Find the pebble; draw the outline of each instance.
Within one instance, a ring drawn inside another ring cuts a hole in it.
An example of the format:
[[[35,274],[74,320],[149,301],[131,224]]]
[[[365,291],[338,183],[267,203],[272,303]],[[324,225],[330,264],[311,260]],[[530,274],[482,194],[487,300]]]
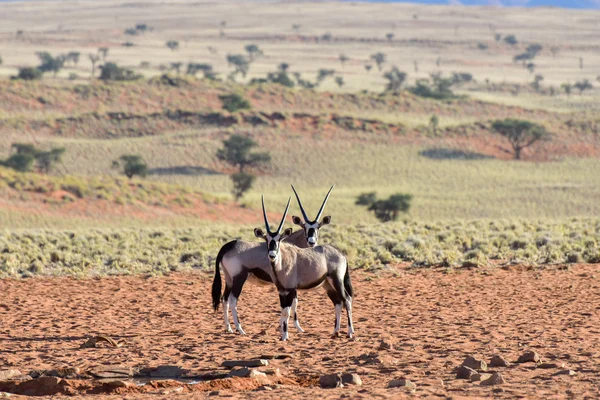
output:
[[[511,364],[500,355],[494,355],[491,359],[489,363],[490,368],[491,367],[509,367],[510,365]]]
[[[488,386],[502,384],[506,383],[506,382],[500,373],[494,371],[488,379],[481,381],[480,385],[484,386]]]
[[[416,384],[409,380],[405,379],[394,379],[388,383],[388,388],[394,388],[403,387],[408,389],[412,391],[416,391]]]
[[[533,362],[537,363],[541,361],[541,359],[538,353],[534,351],[528,351],[523,354],[519,357],[517,361],[518,363]]]
[[[473,375],[478,374],[476,373],[478,372],[471,368],[465,366],[461,366],[456,369],[456,378],[459,379],[465,379],[470,380]]]
[[[487,371],[487,366],[486,362],[482,360],[478,360],[475,358],[471,356],[467,356],[461,365],[475,370],[483,371]]]

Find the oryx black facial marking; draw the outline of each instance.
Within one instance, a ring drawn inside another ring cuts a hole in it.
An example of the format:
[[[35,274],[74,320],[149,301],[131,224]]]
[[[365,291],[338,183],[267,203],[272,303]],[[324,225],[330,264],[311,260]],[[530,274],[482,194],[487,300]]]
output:
[[[304,208],[297,192],[293,185],[292,186],[293,190],[303,217],[303,219],[296,216],[291,217],[295,225],[299,225],[304,230],[306,241],[309,247],[313,247],[317,245],[318,241],[318,234],[321,227],[330,223],[332,217],[328,216],[324,217],[322,221],[319,221],[322,215],[330,194],[335,185],[330,188],[319,210],[315,219],[311,220],[308,216]]]

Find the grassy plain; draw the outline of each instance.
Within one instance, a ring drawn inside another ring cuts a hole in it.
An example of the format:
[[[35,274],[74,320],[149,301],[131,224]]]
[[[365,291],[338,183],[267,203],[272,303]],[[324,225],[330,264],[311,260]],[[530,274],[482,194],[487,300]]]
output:
[[[354,266],[368,268],[406,260],[417,265],[468,266],[502,262],[548,263],[598,261],[600,198],[600,123],[596,114],[600,106],[600,92],[596,87],[581,95],[549,94],[549,87],[589,78],[595,87],[600,58],[591,38],[599,36],[598,12],[484,7],[428,7],[402,4],[320,3],[144,2],[18,2],[2,4],[3,23],[0,27],[0,74],[7,78],[0,83],[0,157],[7,157],[13,142],[32,142],[41,147],[60,146],[68,150],[51,178],[0,171],[0,276],[155,273],[194,267],[209,268],[220,244],[232,237],[250,238],[251,228],[260,223],[259,198],[265,192],[269,211],[276,215],[283,210],[292,182],[299,190],[309,211],[317,209],[329,185],[337,184],[327,208],[335,224],[324,231],[324,240],[344,249]],[[469,72],[476,81],[457,89],[465,98],[443,102],[407,94],[380,96],[385,81],[375,65],[369,73],[364,68],[371,54],[380,51],[388,55],[383,71],[395,65],[408,73],[408,85],[435,72]],[[230,202],[230,169],[215,158],[222,140],[232,133],[248,134],[273,155],[272,165],[262,170],[253,190],[237,205]],[[175,88],[155,80],[171,62],[208,62],[224,77],[231,71],[225,61],[226,54],[239,53],[250,43],[258,44],[265,54],[252,63],[248,77],[235,84],[187,79]],[[509,146],[488,129],[490,120],[507,117],[523,118],[541,123],[554,134],[553,142],[540,144],[527,151],[525,162],[510,161]],[[347,83],[339,89],[330,78],[316,91],[269,86],[249,87],[242,84],[253,77],[262,77],[284,61],[292,70],[312,80],[320,68],[334,69]],[[34,52],[43,50],[56,54],[76,50],[82,53],[80,62],[37,84],[7,80],[21,66],[38,64]],[[414,195],[411,211],[398,222],[382,224],[354,201],[358,194],[374,190],[381,198],[400,191]],[[100,47],[110,47],[108,60],[133,68],[147,77],[137,83],[89,83],[89,55]],[[207,123],[207,114],[231,117],[220,110],[218,94],[240,92],[252,103],[252,110],[235,116],[236,124]],[[132,153],[142,154],[150,166],[150,177],[126,182],[110,164],[115,158]],[[536,94],[528,85],[534,76],[511,58],[536,41],[545,47],[535,60],[545,92]],[[122,34],[125,28],[146,22],[154,31],[132,37]],[[516,35],[520,43],[514,47],[494,40],[494,32]],[[428,123],[432,115],[440,116],[439,132],[432,132]],[[173,52],[163,45],[168,40],[180,40],[181,48]],[[284,114],[283,121],[265,121],[272,112]],[[351,58],[342,68],[337,56],[342,53]],[[255,124],[243,120],[258,116],[265,123]],[[515,84],[523,86],[518,96],[510,93]],[[187,117],[173,117],[180,112],[197,113]],[[122,47],[124,41],[132,41],[135,47]],[[73,72],[79,77],[72,81],[65,79]],[[558,48],[555,58],[548,49]]]

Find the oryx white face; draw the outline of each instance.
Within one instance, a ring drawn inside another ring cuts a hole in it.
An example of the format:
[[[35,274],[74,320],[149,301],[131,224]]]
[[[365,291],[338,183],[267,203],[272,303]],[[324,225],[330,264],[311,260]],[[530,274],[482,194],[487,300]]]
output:
[[[254,231],[256,237],[265,239],[267,244],[268,257],[271,262],[276,262],[280,254],[280,242],[292,233],[292,229],[290,228],[285,229],[283,233],[274,235],[270,232],[264,233],[262,229],[256,228]]]
[[[320,223],[317,221],[312,222],[310,221],[303,221],[300,217],[292,216],[293,223],[301,227],[304,231],[306,240],[309,247],[315,247],[318,242],[319,229],[324,225],[328,225],[331,221],[331,217],[329,216],[324,217]]]

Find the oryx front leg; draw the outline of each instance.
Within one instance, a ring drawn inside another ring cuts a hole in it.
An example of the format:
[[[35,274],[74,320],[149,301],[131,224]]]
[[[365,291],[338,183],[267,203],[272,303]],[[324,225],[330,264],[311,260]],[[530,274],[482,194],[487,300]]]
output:
[[[296,290],[292,290],[290,291],[282,291],[279,295],[280,299],[281,311],[280,325],[282,334],[281,339],[283,341],[288,341],[288,323],[290,314],[290,310],[293,302],[296,297]]]
[[[300,326],[297,312],[298,300],[297,296],[296,296],[293,301],[291,308],[292,308],[292,312],[294,317],[294,323],[296,328],[299,333],[303,333],[304,331],[302,327]]]

